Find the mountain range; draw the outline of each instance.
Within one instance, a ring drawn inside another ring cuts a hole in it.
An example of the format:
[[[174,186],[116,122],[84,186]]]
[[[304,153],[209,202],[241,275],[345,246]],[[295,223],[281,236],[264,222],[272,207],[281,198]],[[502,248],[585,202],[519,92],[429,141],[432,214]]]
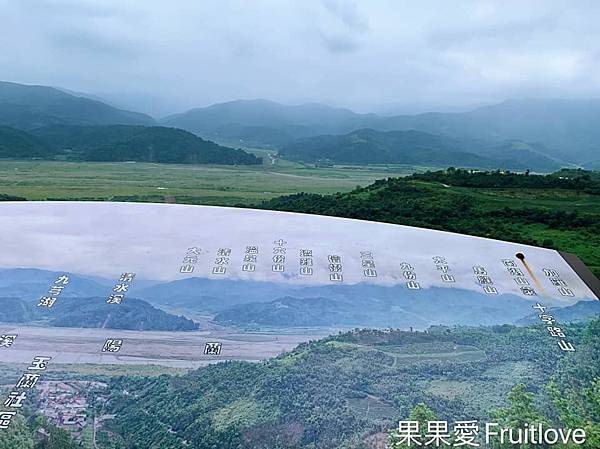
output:
[[[118,109],[100,101],[74,95],[58,89],[44,86],[28,85],[6,82],[0,82],[0,124],[14,128],[28,130],[50,125],[104,125],[113,124],[136,125],[155,125],[154,119],[145,114]]]
[[[18,298],[10,297],[0,298],[0,322],[26,324],[34,323],[38,324],[42,323],[54,327],[99,328],[145,331],[188,331],[198,329],[198,325],[188,318],[173,315],[154,307],[142,300],[134,298],[128,298],[121,304],[117,306],[106,303],[106,297],[69,297],[65,296],[58,299],[52,308],[39,308],[34,304]]]
[[[469,112],[457,113],[430,113],[410,116],[406,115],[387,118],[377,128],[384,130],[398,130],[415,129],[430,133],[443,134],[459,138],[470,138],[493,142],[509,139],[513,139],[542,144],[547,148],[547,155],[557,157],[563,160],[584,164],[600,159],[600,99],[579,100],[559,99],[521,99],[505,101],[499,104],[481,107]]]
[[[0,300],[0,322],[17,323],[44,323],[50,326],[67,327],[121,329],[132,330],[179,331],[195,330],[199,327],[190,319],[168,313],[137,297],[142,289],[148,286],[147,282],[133,282],[129,290],[130,295],[118,306],[106,304],[106,296],[111,291],[112,283],[108,280],[69,273],[27,268],[0,269],[0,288],[4,292]],[[40,308],[35,305],[56,279],[63,274],[69,275],[69,282],[58,298],[52,308]]]
[[[166,125],[175,126],[218,141],[244,142],[251,145],[263,145],[268,147],[277,148],[298,138],[326,134],[335,134],[352,130],[344,124],[362,116],[349,110],[311,103],[302,105],[289,106],[262,99],[256,100],[239,100],[217,104],[204,108],[196,108],[183,113],[170,116],[163,120]],[[376,118],[375,114],[367,116]]]
[[[311,162],[320,159],[329,159],[333,162],[361,164],[384,163],[402,163],[428,165],[468,165],[485,168],[533,169],[547,172],[566,165],[598,167],[600,163],[600,100],[536,99],[508,100],[499,104],[475,108],[471,111],[388,116],[356,113],[350,110],[312,103],[290,106],[266,100],[238,100],[190,110],[161,119],[117,108],[96,99],[56,88],[0,82],[0,157],[27,158],[69,158],[74,156],[67,151],[57,155],[43,138],[55,131],[39,131],[47,127],[72,132],[75,140],[81,138],[81,127],[122,125],[143,127],[142,135],[132,139],[130,132],[125,142],[110,142],[110,148],[96,148],[90,160],[131,160],[165,162],[170,161],[200,163],[206,162],[221,163],[219,158],[205,156],[202,151],[189,149],[202,145],[180,130],[229,146],[262,147],[280,151],[281,156]],[[259,162],[238,153],[237,157],[224,157],[230,163],[255,163]],[[123,130],[105,127],[102,131],[118,136]],[[212,146],[205,152],[227,152],[222,148]],[[182,146],[188,149],[174,156]],[[81,157],[81,149],[73,152]]]
[[[239,149],[229,148],[201,138],[194,134],[180,129],[159,126],[121,125],[101,125],[93,126],[71,125],[52,125],[27,131],[0,125],[0,158],[109,162],[118,162],[129,161],[140,162],[194,164],[248,165],[262,164],[262,159],[251,153]]]
[[[454,326],[458,325],[475,326],[483,326],[505,324],[515,324],[530,314],[531,303],[515,295],[505,294],[493,298],[470,290],[430,288],[413,295],[409,294],[401,287],[381,287],[354,285],[355,293],[338,298],[312,292],[314,296],[301,298],[288,296],[267,302],[254,302],[236,305],[218,313],[214,319],[217,323],[247,327],[257,326],[294,327],[329,326],[388,328],[386,327],[425,329],[434,325]],[[598,316],[600,310],[599,303],[588,307],[582,306],[578,307],[578,320],[586,321]],[[590,303],[595,301],[581,301],[581,303]]]
[[[478,292],[462,289],[428,288],[413,296],[402,286],[383,286],[367,284],[310,286],[265,282],[234,280],[216,280],[201,278],[191,278],[153,285],[136,292],[138,296],[157,307],[167,307],[214,315],[214,321],[220,324],[244,327],[272,327],[353,326],[421,328],[439,324],[450,325],[489,325],[515,323],[530,315],[531,304],[519,296],[507,294],[491,298]],[[582,305],[580,314],[583,321],[597,316],[600,310],[594,307],[588,308]]]
[[[531,145],[518,141],[509,141],[494,143],[460,141],[453,138],[413,130],[384,132],[371,129],[363,129],[342,135],[325,135],[299,139],[283,147],[279,153],[283,158],[308,162],[314,162],[325,159],[335,163],[346,164],[395,164],[445,166],[452,166],[459,161],[461,167],[517,169],[516,170],[536,169],[542,171],[552,171],[560,168],[560,163],[544,155],[539,145]]]
[[[261,145],[278,149],[293,142],[297,139],[322,135],[340,135],[367,128],[378,131],[401,131],[414,130],[467,142],[482,143],[489,146],[507,141],[521,141],[542,150],[544,155],[564,163],[583,164],[597,164],[600,159],[600,99],[579,100],[559,99],[519,99],[506,101],[495,105],[480,107],[468,112],[439,113],[435,112],[413,115],[382,116],[375,114],[359,114],[349,110],[312,104],[296,106],[286,106],[266,100],[239,100],[195,109],[166,118],[163,123],[182,128],[219,141],[243,142],[249,145]]]
[[[432,325],[484,325],[528,323],[532,303],[516,295],[506,294],[491,298],[479,292],[463,289],[427,288],[414,295],[403,286],[385,286],[369,284],[309,286],[282,283],[194,278],[165,282],[133,283],[126,299],[120,306],[118,315],[104,299],[112,286],[109,281],[68,273],[70,281],[53,308],[42,310],[34,306],[40,297],[61,272],[22,268],[0,270],[0,287],[7,298],[0,298],[1,310],[0,321],[24,322],[43,319],[53,326],[93,327],[147,330],[192,330],[196,325],[191,320],[164,312],[161,308],[213,315],[215,323],[244,327],[280,327],[355,326],[417,328],[426,328]],[[584,300],[581,305],[576,304],[577,320],[586,320],[597,316],[600,310]]]
[[[228,148],[206,140],[186,131],[169,127],[156,126],[155,120],[147,115],[119,109],[97,100],[79,96],[62,90],[43,86],[28,86],[14,83],[0,82],[0,158],[122,162],[123,161],[203,164],[207,163],[228,165],[241,164],[261,164],[262,160],[254,155],[238,149]]]
[[[563,323],[584,322],[595,316],[600,316],[600,301],[579,301],[573,305],[561,308],[555,307],[548,308],[548,313],[552,315],[558,322]],[[539,314],[531,314],[515,322],[519,325],[524,325],[539,324]]]

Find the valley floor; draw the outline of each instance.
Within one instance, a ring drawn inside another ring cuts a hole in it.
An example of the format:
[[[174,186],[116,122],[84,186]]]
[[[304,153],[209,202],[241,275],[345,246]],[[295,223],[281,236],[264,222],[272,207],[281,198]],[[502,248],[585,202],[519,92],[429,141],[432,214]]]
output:
[[[257,361],[268,359],[290,351],[300,343],[324,337],[332,332],[323,329],[302,331],[298,329],[295,333],[259,332],[240,332],[234,329],[225,327],[189,332],[128,331],[111,329],[90,329],[31,326],[0,324],[0,334],[18,334],[18,345],[9,351],[0,351],[0,363],[27,363],[34,357],[41,354],[53,357],[52,366],[80,364],[107,365],[154,365],[172,368],[196,368],[224,360]],[[106,339],[124,339],[123,348],[116,354],[100,352]],[[207,342],[222,342],[222,351],[220,356],[204,355],[204,347]]]
[[[359,185],[364,187],[377,179],[412,174],[418,167],[393,167],[388,169],[384,166],[319,168],[312,166],[278,160],[275,165],[251,166],[222,166],[134,163],[113,163],[34,161],[13,161],[1,160],[0,165],[0,194],[23,197],[28,200],[45,200],[49,199],[168,202],[217,205],[250,205],[279,196],[301,192],[326,194],[349,191]]]

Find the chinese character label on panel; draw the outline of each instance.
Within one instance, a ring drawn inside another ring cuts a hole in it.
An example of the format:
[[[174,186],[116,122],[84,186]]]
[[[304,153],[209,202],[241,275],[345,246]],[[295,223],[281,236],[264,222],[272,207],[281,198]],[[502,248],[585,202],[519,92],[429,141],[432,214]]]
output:
[[[330,281],[339,282],[343,282],[343,274],[342,261],[341,256],[333,254],[328,255],[328,263],[329,275]]]
[[[15,411],[0,411],[0,430],[8,429],[9,426],[12,419],[16,413]]]
[[[208,342],[205,344],[204,353],[206,355],[217,356],[221,354],[222,344],[223,343],[217,342]]]
[[[286,246],[288,242],[280,238],[280,239],[273,241],[274,246],[272,250],[273,255],[272,258],[272,272],[285,272],[285,266],[287,250]]]
[[[69,276],[65,274],[59,276],[49,288],[46,296],[42,296],[37,305],[38,307],[51,308],[57,300],[63,291],[65,286],[69,284],[70,280]]]
[[[544,271],[545,276],[550,278],[552,277],[556,277],[556,278],[560,277],[560,276],[557,270],[549,268],[543,268],[543,273]]]
[[[455,277],[450,273],[452,270],[449,265],[445,257],[441,256],[434,256],[432,259],[435,265],[436,269],[442,273],[440,277],[443,283],[455,283]]]
[[[398,445],[414,446],[422,446],[421,438],[420,427],[419,421],[400,421],[396,432],[397,442]]]
[[[108,352],[115,353],[120,351],[122,347],[123,343],[123,339],[107,339],[104,344],[102,350],[102,352]]]
[[[485,294],[498,294],[498,291],[494,285],[494,283],[486,268],[480,265],[476,265],[478,266],[473,266],[473,271],[476,281],[482,288]]]
[[[360,253],[362,269],[363,269],[363,276],[368,278],[372,278],[377,277],[377,273],[375,261],[373,255],[371,251],[361,251]]]
[[[110,294],[106,302],[109,304],[121,304],[124,298],[124,295],[122,294]]]
[[[246,247],[243,259],[242,267],[242,271],[247,272],[255,272],[256,268],[256,264],[259,251],[258,246],[254,245],[250,245]]]
[[[34,388],[41,376],[40,374],[36,373],[24,373],[16,385],[16,388],[22,388],[29,389]]]
[[[522,286],[520,289],[523,294],[527,296],[536,296],[537,294],[535,290],[531,287]]]
[[[216,256],[213,263],[214,265],[212,269],[212,274],[218,275],[222,275],[226,274],[227,270],[229,264],[232,251],[230,248],[219,248],[216,253]]]
[[[503,264],[510,276],[512,276],[514,281],[519,287],[522,294],[526,296],[537,296],[537,293],[534,288],[530,286],[529,280],[524,273],[518,266],[516,262],[512,259],[501,259],[502,264]]]
[[[112,291],[107,298],[106,303],[111,304],[121,304],[125,297],[125,293],[127,293],[136,275],[137,274],[129,272],[125,272],[120,275],[117,283],[113,286]]]
[[[539,312],[538,317],[546,326],[546,329],[549,335],[554,338],[559,339],[557,343],[559,347],[562,351],[569,352],[574,352],[575,348],[572,343],[565,340],[566,334],[564,330],[560,327],[556,325],[556,320],[550,313],[546,313],[547,306],[545,306],[537,301],[536,304],[531,307],[535,309]]]
[[[17,335],[16,334],[12,335],[3,334],[1,335],[0,336],[0,348],[10,348],[14,343],[17,337]]]
[[[543,272],[546,277],[549,278],[550,283],[555,287],[558,287],[557,290],[562,296],[575,297],[574,292],[568,288],[567,283],[561,278],[560,274],[557,269],[551,268],[543,268]]]
[[[34,371],[45,371],[47,367],[48,363],[52,358],[51,357],[41,356],[35,356],[31,364],[27,369],[27,370]]]
[[[410,263],[406,262],[401,262],[399,267],[402,272],[403,277],[407,280],[406,285],[409,289],[414,290],[418,290],[421,288],[419,282],[417,282],[417,274],[414,267]]]
[[[6,397],[2,403],[5,408],[21,409],[24,405],[24,402],[27,398],[27,392],[21,390],[34,388],[41,376],[41,374],[37,373],[25,372],[17,382],[14,388],[17,389],[10,392]],[[48,363],[52,357],[36,356],[27,369],[29,371],[36,371],[40,372],[46,370]],[[0,411],[0,430],[8,428],[12,419],[15,415],[16,411]]]
[[[134,280],[135,276],[135,273],[124,273],[120,276],[119,281],[122,282],[130,283]]]
[[[187,273],[185,274],[193,273],[196,265],[198,262],[199,257],[201,253],[201,249],[197,247],[191,247],[187,249],[185,254],[181,262],[180,271],[182,273]]]
[[[226,267],[224,266],[214,266],[212,270],[212,274],[216,274],[221,275],[226,273]]]
[[[4,402],[4,406],[10,408],[23,408],[23,401],[26,400],[27,396],[26,392],[12,391]]]
[[[299,253],[299,263],[300,267],[299,271],[300,275],[305,276],[312,276],[314,273],[313,267],[314,263],[313,254],[313,249],[301,249]]]

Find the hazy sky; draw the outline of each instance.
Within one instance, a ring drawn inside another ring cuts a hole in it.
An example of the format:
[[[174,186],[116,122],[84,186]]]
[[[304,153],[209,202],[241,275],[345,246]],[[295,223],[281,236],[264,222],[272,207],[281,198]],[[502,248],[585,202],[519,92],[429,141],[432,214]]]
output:
[[[401,111],[486,103],[510,97],[537,96],[567,97],[600,96],[600,1],[520,1],[278,0],[160,0],[0,0],[0,79],[50,85],[97,94],[120,104],[159,114],[239,98],[267,98],[287,103],[314,101],[366,110],[398,106]]]

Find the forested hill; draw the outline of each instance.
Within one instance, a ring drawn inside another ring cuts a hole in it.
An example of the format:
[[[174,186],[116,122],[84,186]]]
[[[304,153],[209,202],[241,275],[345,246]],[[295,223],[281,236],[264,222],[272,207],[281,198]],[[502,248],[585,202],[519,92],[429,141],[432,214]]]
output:
[[[317,214],[386,222],[455,232],[548,247],[575,253],[599,276],[600,268],[600,181],[584,171],[566,171],[547,176],[496,172],[478,172],[450,169],[445,171],[432,172],[378,181],[369,186],[357,188],[351,192],[325,195],[303,193],[276,198],[263,203],[261,207],[267,209]]]
[[[425,161],[447,165],[451,163],[452,155],[458,153],[467,158],[466,165],[474,164],[479,165],[487,161],[483,158],[466,152],[458,141],[448,138],[413,130],[382,132],[366,128],[342,135],[321,135],[300,139],[284,147],[279,153],[282,157],[310,162],[322,159],[328,159],[337,163],[376,164],[386,163],[413,164],[421,163]]]
[[[198,325],[191,320],[181,316],[172,315],[154,307],[145,301],[134,298],[129,298],[119,305],[117,314],[114,306],[106,303],[106,297],[95,297],[85,298],[61,297],[52,308],[46,309],[37,307],[31,303],[18,298],[0,298],[2,305],[0,312],[0,322],[26,324],[35,323],[58,327],[97,328],[117,329],[147,331],[189,331],[198,329]]]
[[[44,143],[34,136],[24,131],[5,126],[0,126],[0,158],[13,158],[17,159],[24,158],[46,158],[49,153],[49,149]]]
[[[565,355],[543,326],[522,327],[502,326],[468,328],[431,328],[426,332],[359,330],[300,345],[292,352],[262,363],[225,362],[203,368],[183,376],[146,378],[121,377],[113,379],[110,388],[112,392],[105,410],[117,417],[106,424],[115,448],[159,447],[164,449],[199,448],[239,449],[335,449],[372,449],[384,447],[375,443],[387,441],[386,430],[397,426],[398,420],[406,419],[416,404],[423,403],[440,419],[451,421],[467,419],[487,422],[502,407],[506,418],[516,412],[536,411],[543,420],[559,427],[585,426],[590,435],[598,436],[598,396],[592,394],[600,385],[600,367],[595,356],[600,349],[600,321],[564,327],[578,351]],[[536,394],[534,407],[529,400],[517,404],[511,391],[519,391],[519,382]],[[552,378],[554,382],[552,396],[545,393]],[[591,449],[598,440],[591,438],[585,449]],[[516,410],[508,408],[507,396]]]
[[[323,135],[299,139],[283,147],[279,154],[284,158],[309,162],[314,162],[320,159],[326,159],[336,163],[351,164],[397,164],[446,166],[459,163],[463,167],[493,168],[547,171],[559,169],[560,164],[544,155],[542,147],[515,141],[509,141],[491,144],[482,142],[464,141],[413,130],[384,132],[371,129],[360,129],[344,135]]]
[[[584,164],[599,160],[599,150],[600,128],[597,123],[600,112],[600,99],[555,99],[532,98],[507,100],[498,104],[481,107],[469,112],[455,113],[428,113],[416,115],[402,115],[383,119],[376,129],[389,130],[399,130],[414,129],[435,134],[441,133],[458,138],[471,138],[495,141],[509,139],[515,139],[531,142],[539,142],[547,148],[546,155],[558,157],[566,161]]]
[[[221,164],[228,165],[245,164],[262,164],[262,159],[244,151],[221,146],[213,142],[205,140],[181,129],[153,126],[149,127],[124,125],[90,126],[77,126],[55,125],[32,130],[28,133],[7,127],[0,128],[0,157],[4,158],[118,162],[125,161],[169,163]]]
[[[204,108],[196,108],[183,113],[167,117],[162,123],[168,126],[176,126],[215,140],[236,141],[242,140],[248,144],[278,148],[282,145],[300,137],[312,136],[320,134],[338,133],[343,129],[341,124],[357,115],[353,111],[316,104],[306,104],[294,106],[289,106],[262,99],[256,100],[238,100],[217,104]]]
[[[0,81],[0,124],[21,129],[28,130],[55,124],[74,125],[105,125],[109,124],[150,125],[155,122],[152,118],[144,114],[119,109],[99,101],[71,94],[61,90],[46,86],[26,85]]]

